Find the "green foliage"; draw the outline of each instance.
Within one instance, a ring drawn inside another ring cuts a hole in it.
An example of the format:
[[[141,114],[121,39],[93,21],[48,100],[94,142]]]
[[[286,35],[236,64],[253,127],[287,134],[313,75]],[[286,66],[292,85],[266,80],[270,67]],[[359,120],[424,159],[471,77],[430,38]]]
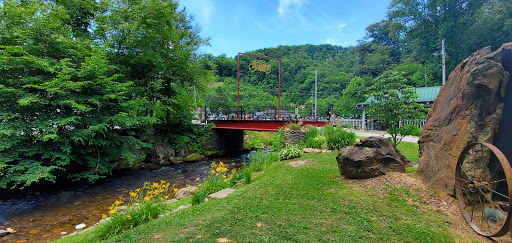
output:
[[[405,85],[406,79],[398,73],[391,71],[386,71],[376,79],[374,84],[372,87],[374,100],[372,100],[368,111],[376,122],[386,127],[387,131],[391,136],[392,142],[395,146],[402,140],[402,136],[409,135],[412,131],[411,126],[400,126],[401,121],[410,121],[413,123],[417,122],[425,117],[424,109],[422,105],[415,102],[417,95],[414,88]]]
[[[286,160],[295,158],[302,157],[303,153],[301,149],[297,146],[296,145],[293,145],[289,146],[279,152],[279,156],[280,160]]]
[[[355,133],[346,131],[341,128],[335,128],[331,126],[325,126],[323,129],[325,134],[327,146],[329,150],[340,150],[348,146],[350,146],[356,142],[356,138]]]
[[[0,3],[0,104],[0,188],[23,188],[41,181],[55,182],[60,179],[86,180],[94,181],[109,174],[118,160],[127,159],[132,163],[138,155],[131,148],[142,147],[149,152],[152,146],[140,140],[137,134],[156,125],[179,127],[190,121],[192,100],[189,86],[196,85],[200,91],[211,75],[199,65],[200,57],[194,53],[204,41],[192,26],[185,12],[177,10],[178,4],[172,1],[55,1],[7,1]]]
[[[325,137],[321,136],[315,136],[317,137],[307,139],[306,142],[306,147],[311,148],[321,149],[323,145],[326,141]]]
[[[421,131],[421,128],[416,127],[412,130],[411,135],[414,136],[419,136]]]
[[[273,151],[277,151],[281,149],[281,148],[285,146],[285,134],[282,128],[279,128],[277,135],[273,139],[271,148]]]

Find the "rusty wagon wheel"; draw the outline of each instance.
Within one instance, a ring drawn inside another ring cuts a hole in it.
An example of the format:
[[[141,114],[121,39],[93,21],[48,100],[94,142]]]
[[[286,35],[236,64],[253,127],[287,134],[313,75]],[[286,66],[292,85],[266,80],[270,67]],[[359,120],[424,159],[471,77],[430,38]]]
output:
[[[467,146],[462,152],[459,157],[456,168],[455,181],[456,197],[463,215],[470,226],[478,233],[484,236],[493,237],[497,237],[506,234],[509,230],[510,213],[509,208],[511,201],[510,196],[512,193],[512,169],[508,161],[502,152],[498,148],[491,144],[485,143],[474,143]]]

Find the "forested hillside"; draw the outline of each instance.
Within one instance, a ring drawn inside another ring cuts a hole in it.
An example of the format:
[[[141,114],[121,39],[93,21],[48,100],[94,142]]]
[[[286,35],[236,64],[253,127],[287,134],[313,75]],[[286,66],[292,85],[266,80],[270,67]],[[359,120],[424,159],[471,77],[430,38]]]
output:
[[[345,47],[325,45],[282,46],[253,51],[248,53],[282,59],[281,107],[293,111],[296,106],[300,108],[300,116],[310,116],[312,109],[311,102],[314,90],[315,70],[318,70],[318,116],[324,116],[331,105],[335,114],[347,116],[361,113],[353,105],[365,100],[369,94],[374,79],[387,70],[393,71],[407,79],[410,86],[417,87],[442,85],[441,42],[445,39],[447,56],[446,61],[447,75],[464,59],[473,52],[485,46],[491,46],[494,50],[504,43],[512,41],[512,2],[505,0],[451,0],[447,1],[427,0],[394,0],[389,7],[386,19],[368,26],[366,35],[356,47]],[[275,109],[277,105],[278,76],[279,62],[260,59],[263,63],[271,65],[272,73],[250,72],[249,64],[257,58],[241,55],[240,103],[246,113],[253,113],[269,108]],[[217,57],[208,56],[214,65],[208,68],[215,70],[218,82],[223,83],[212,88],[207,104],[215,114],[222,108],[224,114],[236,112],[237,78],[237,57],[231,58],[222,55]]]

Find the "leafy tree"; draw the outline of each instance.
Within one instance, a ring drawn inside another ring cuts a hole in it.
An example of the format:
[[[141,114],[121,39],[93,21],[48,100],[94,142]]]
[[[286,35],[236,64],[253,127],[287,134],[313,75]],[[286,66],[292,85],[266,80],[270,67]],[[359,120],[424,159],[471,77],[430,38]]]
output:
[[[363,79],[359,77],[354,77],[350,82],[347,88],[342,92],[342,96],[339,102],[341,108],[340,115],[346,116],[360,114],[363,112],[355,107],[357,104],[366,100],[368,92],[368,90],[365,85]]]
[[[411,129],[407,126],[401,126],[403,121],[409,121],[413,123],[418,122],[425,117],[425,114],[423,106],[415,101],[417,97],[415,88],[406,85],[407,80],[399,73],[392,71],[386,71],[376,79],[374,84],[371,89],[372,91],[373,99],[370,104],[369,113],[375,121],[386,127],[387,131],[392,136],[392,141],[395,146],[402,140],[403,136],[410,135]]]
[[[131,162],[138,156],[129,148],[137,147],[150,148],[149,144],[142,142],[136,134],[141,130],[150,130],[151,126],[172,123],[183,125],[190,115],[192,100],[189,94],[191,85],[195,83],[200,89],[210,76],[201,67],[202,59],[195,55],[198,46],[203,43],[183,11],[177,11],[177,3],[170,1],[59,1],[30,0],[22,1],[7,0],[0,5],[0,188],[22,188],[40,181],[55,181],[66,178],[77,180],[86,179],[93,181],[110,173],[120,159],[126,159]],[[93,33],[90,26],[95,26]]]

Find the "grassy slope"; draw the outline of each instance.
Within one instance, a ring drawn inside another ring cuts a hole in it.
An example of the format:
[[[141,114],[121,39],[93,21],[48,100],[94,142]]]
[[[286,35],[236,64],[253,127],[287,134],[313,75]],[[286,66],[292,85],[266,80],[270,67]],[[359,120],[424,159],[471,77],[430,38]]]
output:
[[[358,241],[397,242],[446,242],[459,238],[448,231],[443,215],[435,211],[427,211],[411,203],[404,196],[386,195],[376,191],[353,188],[343,183],[339,176],[336,160],[336,153],[314,155],[308,154],[299,159],[309,161],[302,167],[292,167],[285,165],[286,161],[278,162],[266,168],[264,173],[255,179],[252,184],[239,188],[234,194],[222,199],[211,200],[205,203],[153,221],[130,230],[112,240],[126,242],[189,242],[192,238],[196,242],[214,242],[219,238],[227,238],[236,242],[250,241],[265,242],[325,242],[329,241],[348,242]],[[67,237],[64,242],[97,242],[92,229],[84,234]],[[190,200],[186,199],[176,202],[180,204],[188,204]]]

